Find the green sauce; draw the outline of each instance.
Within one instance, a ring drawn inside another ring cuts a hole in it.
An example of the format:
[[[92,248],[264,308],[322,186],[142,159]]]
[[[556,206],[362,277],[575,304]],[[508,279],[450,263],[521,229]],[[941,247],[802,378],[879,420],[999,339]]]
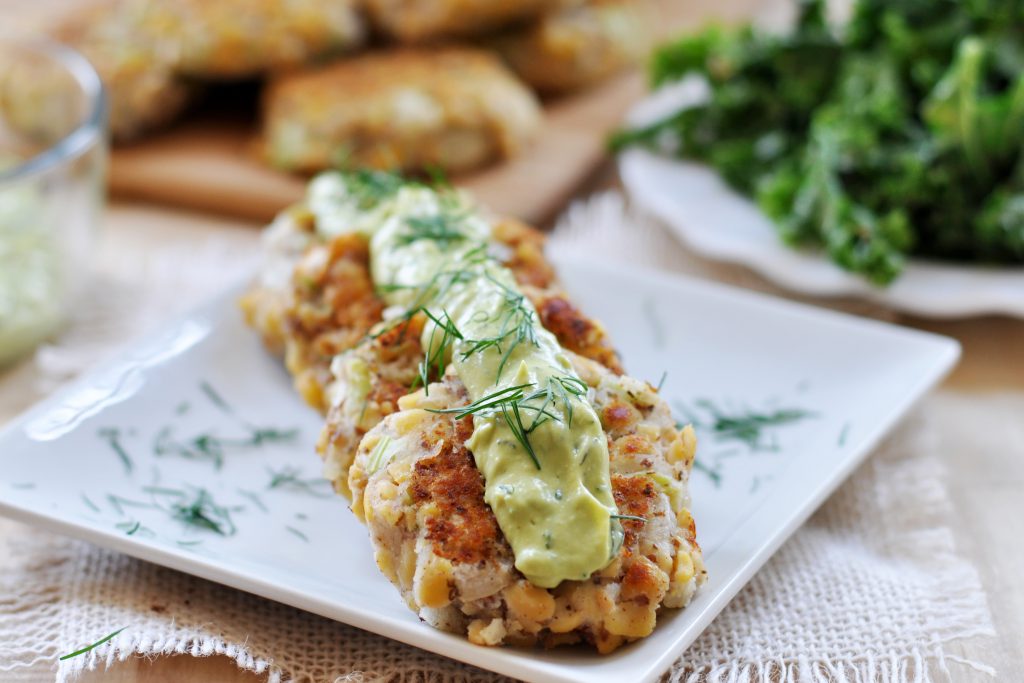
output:
[[[611,489],[606,438],[597,415],[586,396],[587,391],[554,336],[540,326],[531,303],[521,294],[511,273],[488,255],[490,225],[459,198],[420,187],[405,187],[373,210],[376,220],[359,222],[360,229],[369,235],[373,278],[389,306],[388,316],[402,316],[425,310],[430,318],[421,338],[428,364],[438,358],[442,368],[450,362],[469,393],[469,406],[451,413],[473,413],[474,429],[468,445],[485,480],[485,497],[515,555],[515,566],[535,585],[550,588],[567,579],[580,580],[609,564],[623,538]],[[343,198],[344,180],[336,175],[317,178],[310,194]],[[352,206],[340,206],[335,218],[349,213]]]

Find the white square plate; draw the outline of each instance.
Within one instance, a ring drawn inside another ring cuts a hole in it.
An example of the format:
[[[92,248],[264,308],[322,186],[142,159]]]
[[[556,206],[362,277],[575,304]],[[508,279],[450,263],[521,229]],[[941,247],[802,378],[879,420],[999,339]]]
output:
[[[960,349],[952,340],[678,277],[560,258],[563,280],[581,307],[607,325],[631,374],[655,382],[667,372],[663,392],[685,420],[690,412],[704,424],[713,423],[705,398],[724,411],[803,409],[811,413],[787,425],[765,428],[755,443],[745,444],[703,427],[692,485],[695,518],[710,577],[688,609],[664,612],[653,635],[604,658],[582,648],[545,651],[483,648],[420,623],[374,566],[366,531],[317,476],[319,462],[312,450],[322,420],[297,397],[284,370],[244,325],[235,307],[236,292],[228,293],[137,344],[16,420],[0,436],[0,513],[310,611],[488,669],[531,681],[606,683],[653,680],[677,658],[782,543],[838,485],[912,405],[954,365]],[[200,509],[225,535],[183,523],[173,515],[199,494],[197,486],[207,491],[224,516],[207,506]],[[294,437],[241,446],[259,428],[297,431]],[[293,477],[270,484],[290,467]]]

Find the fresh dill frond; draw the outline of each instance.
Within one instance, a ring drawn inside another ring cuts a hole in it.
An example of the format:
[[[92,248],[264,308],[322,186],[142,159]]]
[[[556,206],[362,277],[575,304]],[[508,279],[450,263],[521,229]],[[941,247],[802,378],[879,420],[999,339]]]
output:
[[[536,317],[525,296],[497,280],[489,273],[484,273],[485,277],[494,284],[498,286],[504,297],[502,319],[498,330],[494,335],[478,339],[467,339],[460,357],[465,360],[474,354],[481,353],[493,348],[502,354],[496,372],[495,382],[499,382],[504,369],[512,353],[520,344],[527,343],[537,346],[536,325]]]
[[[202,488],[194,490],[194,496],[189,502],[184,502],[180,499],[170,503],[169,509],[171,516],[187,526],[207,530],[222,536],[230,536],[236,532],[236,528],[231,518],[230,510],[226,507],[217,503],[210,492]]]
[[[81,495],[81,499],[85,505],[95,512],[100,514],[101,510],[90,498],[83,493]]]
[[[267,486],[267,490],[292,490],[306,493],[315,497],[332,497],[330,481],[320,478],[304,478],[300,469],[292,466],[287,466],[276,471],[268,469],[270,480]],[[327,491],[317,490],[326,487]]]
[[[465,339],[446,311],[442,311],[442,317],[437,316],[424,307],[423,312],[435,325],[431,332],[428,345],[428,354],[419,362],[417,375],[410,389],[415,389],[419,384],[424,387],[425,392],[429,397],[429,385],[431,370],[433,369],[435,377],[439,378],[443,375],[450,349],[457,340]],[[435,345],[435,339],[439,329],[441,333],[441,340]]]
[[[838,446],[842,447],[845,445],[848,437],[851,426],[852,425],[848,422],[843,425],[843,426],[839,434],[838,441]]]
[[[440,250],[446,249],[452,245],[463,241],[468,237],[460,225],[467,215],[443,211],[443,212],[427,216],[413,216],[406,219],[408,231],[398,236],[397,243],[402,246],[408,245],[421,240],[427,240],[435,242]]]
[[[348,194],[355,198],[359,209],[365,211],[373,209],[396,194],[404,186],[417,184],[396,173],[362,168],[348,171],[341,171]]]
[[[513,435],[530,457],[537,469],[541,470],[541,464],[529,440],[529,432],[523,424],[520,409],[520,404],[516,402],[501,404],[501,412],[505,421]]]
[[[117,529],[124,531],[126,535],[131,536],[140,531],[149,531],[144,527],[143,527],[140,521],[128,521],[124,522],[121,522],[116,525]]]
[[[124,515],[124,507],[151,508],[156,507],[151,503],[137,501],[113,494],[108,494],[107,499],[113,509],[120,515]]]
[[[260,510],[265,513],[269,512],[269,510],[256,493],[245,489],[238,489],[238,493],[253,503]]]
[[[214,405],[227,414],[234,415],[234,411],[221,395],[206,381],[202,381],[200,384],[200,389]]]
[[[286,525],[285,529],[305,542],[309,542],[308,536],[301,531],[291,526]]]
[[[698,399],[693,404],[708,414],[708,421],[702,420],[694,413],[690,411],[680,402],[676,402],[677,409],[688,416],[695,427],[709,430],[716,439],[724,441],[728,440],[739,441],[754,451],[779,450],[775,441],[769,441],[769,429],[787,426],[809,418],[816,417],[815,413],[800,408],[784,408],[768,410],[761,412],[746,408],[737,410],[729,410],[708,399]]]
[[[133,461],[124,447],[121,442],[121,430],[116,428],[108,427],[98,429],[98,436],[107,441],[110,447],[116,454],[124,467],[126,474],[131,474],[134,468]]]
[[[86,653],[108,642],[121,633],[126,630],[127,627],[122,627],[97,641],[92,644],[70,653],[59,657],[59,661],[64,661]]]
[[[453,414],[456,419],[461,419],[469,415],[500,409],[501,405],[521,400],[524,395],[523,390],[533,386],[531,382],[496,390],[465,406],[440,409],[426,408],[428,412],[444,414]]]

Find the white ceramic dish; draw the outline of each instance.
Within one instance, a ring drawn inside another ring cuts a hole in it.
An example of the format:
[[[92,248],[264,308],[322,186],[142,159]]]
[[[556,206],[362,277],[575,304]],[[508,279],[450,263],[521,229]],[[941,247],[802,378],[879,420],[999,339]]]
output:
[[[420,623],[374,566],[366,531],[315,476],[319,464],[312,447],[322,421],[295,396],[286,373],[243,325],[230,292],[140,342],[12,423],[0,436],[0,513],[361,627],[475,665],[531,681],[604,683],[653,680],[681,654],[767,559],[856,466],[911,405],[949,370],[960,353],[955,341],[695,281],[623,267],[560,259],[565,283],[583,307],[608,325],[632,374],[655,381],[667,371],[664,392],[682,413],[693,409],[706,419],[696,400],[707,397],[726,409],[804,408],[814,413],[789,425],[767,430],[756,449],[703,434],[692,486],[699,537],[711,577],[687,610],[663,612],[653,636],[604,658],[582,649],[531,651],[483,648]],[[175,501],[190,502],[200,486],[228,513],[231,522],[205,507],[204,511],[226,535],[186,525],[173,517]],[[257,428],[298,429],[293,438],[240,446]],[[301,485],[269,486],[275,474],[293,467]]]
[[[911,259],[899,279],[886,288],[875,287],[834,264],[823,253],[791,249],[781,242],[772,223],[753,202],[731,189],[713,169],[701,164],[671,158],[640,149],[629,149],[618,158],[623,183],[636,203],[665,222],[685,244],[699,254],[712,259],[745,265],[790,291],[819,296],[854,296],[870,299],[900,311],[936,318],[951,318],[985,314],[1002,314],[1024,317],[1024,267],[1004,268],[949,264]],[[699,102],[707,91],[700,81],[687,80],[642,102],[628,119],[635,124],[649,122],[678,107]]]

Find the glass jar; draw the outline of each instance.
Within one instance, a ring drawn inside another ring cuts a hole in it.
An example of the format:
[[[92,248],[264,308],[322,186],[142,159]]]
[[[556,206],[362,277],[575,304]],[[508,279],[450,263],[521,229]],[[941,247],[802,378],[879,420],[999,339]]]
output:
[[[0,367],[16,360],[59,331],[88,275],[95,234],[104,203],[108,146],[106,97],[99,77],[87,60],[69,48],[49,42],[27,42],[0,38]]]

